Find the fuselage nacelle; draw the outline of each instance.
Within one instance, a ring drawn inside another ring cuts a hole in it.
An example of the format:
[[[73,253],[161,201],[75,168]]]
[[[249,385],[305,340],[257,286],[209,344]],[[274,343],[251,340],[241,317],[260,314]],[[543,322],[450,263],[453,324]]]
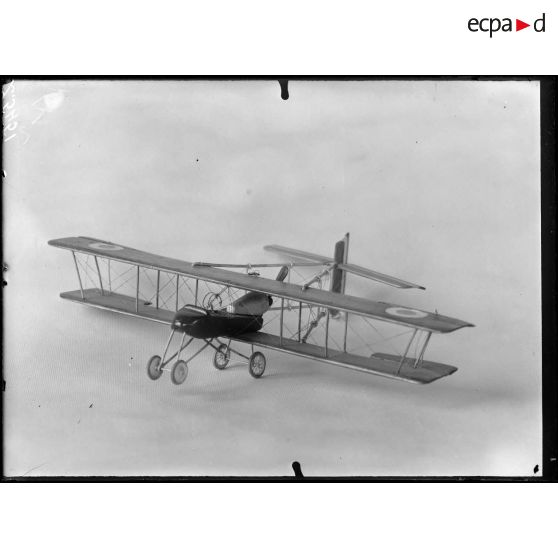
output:
[[[193,306],[187,306],[177,312],[173,318],[171,326],[173,330],[185,333],[191,337],[202,339],[209,339],[228,336],[234,336],[259,331],[263,325],[263,316],[253,315],[235,314],[222,310],[211,310]]]

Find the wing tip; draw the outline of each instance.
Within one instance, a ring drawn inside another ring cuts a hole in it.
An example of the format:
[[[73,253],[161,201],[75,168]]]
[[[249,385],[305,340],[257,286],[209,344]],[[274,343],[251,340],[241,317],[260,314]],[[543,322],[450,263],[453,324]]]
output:
[[[47,244],[51,246],[60,247],[63,242],[69,239],[67,238],[69,237],[65,237],[61,238],[51,239],[47,241]],[[68,238],[72,238],[74,237],[70,237]]]
[[[397,283],[392,283],[384,282],[384,283],[394,287],[396,288],[405,289],[410,289],[415,288],[421,290],[426,290],[426,287],[420,285],[407,283],[403,284]]]
[[[456,327],[448,331],[449,333],[468,327],[476,327],[475,324],[465,322]]]

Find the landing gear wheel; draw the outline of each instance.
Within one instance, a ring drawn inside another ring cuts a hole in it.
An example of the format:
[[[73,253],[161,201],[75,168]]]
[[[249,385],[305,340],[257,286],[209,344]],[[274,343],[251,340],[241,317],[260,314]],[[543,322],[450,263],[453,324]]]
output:
[[[173,366],[171,370],[171,380],[173,384],[178,385],[182,384],[186,380],[188,373],[188,368],[187,363],[179,359]]]
[[[249,373],[255,378],[260,378],[263,374],[265,370],[266,364],[266,360],[264,355],[261,352],[257,351],[250,356],[249,363]]]
[[[147,371],[148,377],[152,380],[156,380],[160,378],[164,370],[160,369],[161,357],[157,355],[153,355],[149,360],[147,366]]]
[[[220,344],[216,351],[214,355],[213,362],[214,367],[220,370],[225,369],[229,363],[230,359],[230,350],[226,344]]]

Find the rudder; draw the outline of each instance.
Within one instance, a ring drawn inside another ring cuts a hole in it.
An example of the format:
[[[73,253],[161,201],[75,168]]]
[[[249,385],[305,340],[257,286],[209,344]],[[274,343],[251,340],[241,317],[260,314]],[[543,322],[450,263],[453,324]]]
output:
[[[335,244],[334,255],[334,262],[337,264],[343,264],[348,262],[349,232],[342,239]],[[330,291],[343,294],[345,292],[346,276],[346,272],[336,267],[332,272],[330,287]]]

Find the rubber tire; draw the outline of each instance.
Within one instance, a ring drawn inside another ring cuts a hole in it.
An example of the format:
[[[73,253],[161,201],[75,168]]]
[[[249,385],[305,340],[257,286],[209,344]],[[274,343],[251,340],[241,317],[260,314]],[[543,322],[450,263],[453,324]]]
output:
[[[163,370],[159,368],[161,361],[161,357],[158,355],[153,355],[149,360],[147,366],[147,374],[150,379],[154,381],[160,378],[163,372]]]
[[[265,370],[266,364],[266,359],[262,352],[256,351],[250,357],[248,365],[248,370],[252,377],[256,378],[260,378],[263,374]],[[261,370],[254,368],[256,360],[263,360]]]
[[[181,360],[177,360],[174,364],[171,370],[171,380],[174,385],[181,385],[186,380],[188,373],[188,368],[187,363]]]
[[[230,351],[226,344],[220,344],[214,355],[213,362],[214,367],[220,370],[225,369],[228,365],[230,361]],[[218,355],[222,355],[225,359],[224,363],[218,363]]]

